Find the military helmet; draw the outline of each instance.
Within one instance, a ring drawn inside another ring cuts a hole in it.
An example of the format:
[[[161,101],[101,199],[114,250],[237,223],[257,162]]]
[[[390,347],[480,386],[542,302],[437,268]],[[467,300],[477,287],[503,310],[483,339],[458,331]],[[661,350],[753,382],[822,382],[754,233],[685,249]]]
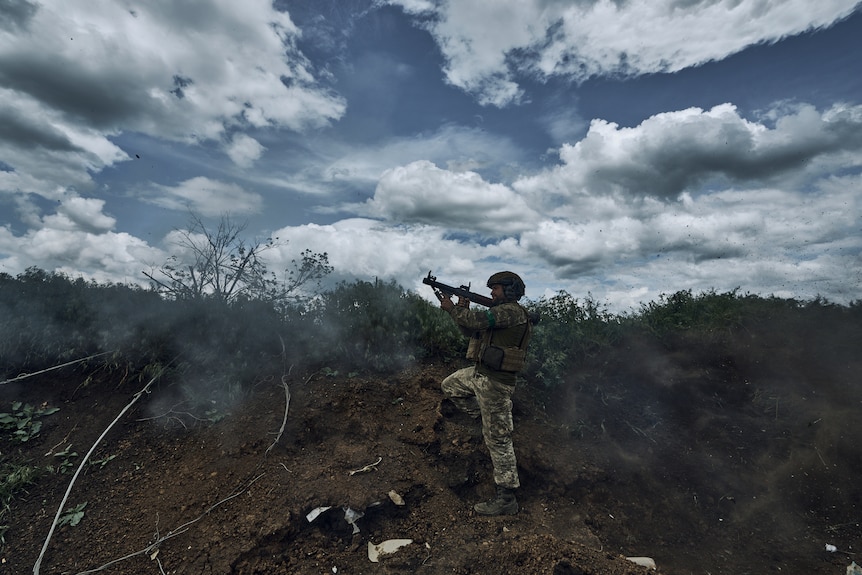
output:
[[[494,285],[501,285],[503,289],[507,301],[517,301],[525,294],[525,285],[522,279],[516,273],[509,271],[504,271],[493,274],[486,283],[489,288]]]

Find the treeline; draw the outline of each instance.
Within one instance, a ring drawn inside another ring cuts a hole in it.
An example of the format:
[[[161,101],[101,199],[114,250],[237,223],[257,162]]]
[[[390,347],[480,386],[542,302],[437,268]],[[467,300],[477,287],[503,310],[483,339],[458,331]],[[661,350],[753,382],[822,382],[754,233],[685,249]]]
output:
[[[453,323],[437,306],[391,282],[357,280],[291,303],[242,296],[228,300],[216,297],[165,298],[156,291],[128,285],[95,283],[33,268],[15,277],[0,273],[0,383],[86,357],[75,368],[92,377],[102,374],[141,379],[167,367],[168,375],[205,381],[214,393],[248,387],[267,365],[298,365],[304,369],[327,368],[334,370],[391,372],[428,358],[452,359],[462,356],[465,343]],[[613,314],[590,297],[579,299],[565,292],[525,304],[542,317],[533,334],[529,364],[523,376],[533,384],[554,388],[564,382],[572,368],[613,351],[635,337],[648,338],[670,350],[683,339],[717,347],[763,321],[786,325],[782,332],[800,337],[829,337],[837,323],[862,326],[862,302],[841,306],[819,299],[809,301],[744,295],[735,290],[727,293],[682,291],[662,297],[626,314]]]

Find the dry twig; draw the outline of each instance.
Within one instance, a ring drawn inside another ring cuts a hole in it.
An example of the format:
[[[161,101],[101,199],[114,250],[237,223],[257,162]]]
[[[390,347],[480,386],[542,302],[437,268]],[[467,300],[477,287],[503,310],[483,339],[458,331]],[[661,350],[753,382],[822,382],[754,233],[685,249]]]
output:
[[[283,421],[279,431],[274,441],[267,449],[264,454],[265,458],[272,449],[273,449],[280,439],[286,427],[291,396],[289,387],[286,380],[290,377],[290,375],[293,366],[291,366],[287,373],[281,377],[281,384],[285,393],[285,407]]]
[[[378,466],[382,461],[382,457],[378,457],[377,461],[374,462],[363,467],[349,472],[348,475],[352,476],[356,474],[361,473],[372,471],[376,471]]]

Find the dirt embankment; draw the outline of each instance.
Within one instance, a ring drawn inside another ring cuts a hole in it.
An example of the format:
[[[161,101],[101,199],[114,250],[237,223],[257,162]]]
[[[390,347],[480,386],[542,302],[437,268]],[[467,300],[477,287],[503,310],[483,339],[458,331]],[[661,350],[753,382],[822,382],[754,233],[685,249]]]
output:
[[[80,573],[125,558],[102,573],[335,573],[518,573],[631,575],[651,572],[624,557],[651,556],[665,575],[771,573],[841,574],[862,548],[859,375],[862,365],[851,348],[834,350],[834,357],[803,357],[799,349],[751,347],[759,340],[748,338],[731,349],[687,348],[670,351],[640,342],[627,342],[621,361],[596,361],[574,372],[563,396],[527,383],[516,392],[516,446],[522,478],[521,513],[507,518],[484,518],[473,514],[472,504],[491,495],[490,464],[480,438],[469,419],[441,415],[439,382],[456,365],[427,364],[393,376],[305,374],[289,378],[289,405],[277,371],[265,376],[215,423],[173,401],[171,385],[157,386],[106,436],[72,490],[67,508],[87,503],[80,524],[58,527],[48,547],[41,573]],[[59,407],[60,411],[44,418],[42,432],[28,443],[2,442],[3,458],[59,467],[58,455],[72,445],[75,465],[137,390],[133,385],[42,377],[0,388],[2,406],[16,400]],[[31,573],[74,468],[65,473],[47,473],[12,503],[0,573]],[[373,563],[369,558],[368,545],[402,537],[413,542]]]

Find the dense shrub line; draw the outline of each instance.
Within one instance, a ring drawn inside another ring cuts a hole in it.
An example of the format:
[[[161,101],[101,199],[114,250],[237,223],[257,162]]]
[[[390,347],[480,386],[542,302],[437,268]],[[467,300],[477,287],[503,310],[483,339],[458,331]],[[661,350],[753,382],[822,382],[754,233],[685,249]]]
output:
[[[445,314],[415,294],[409,293],[394,283],[359,281],[341,284],[327,292],[291,305],[241,298],[229,303],[217,298],[164,299],[153,291],[131,286],[89,282],[33,268],[15,277],[0,273],[0,381],[84,357],[111,351],[89,362],[86,368],[148,374],[167,364],[187,377],[209,382],[211,387],[227,389],[248,384],[260,371],[261,364],[282,355],[285,362],[382,371],[395,370],[428,356],[452,357],[463,350],[459,332]]]
[[[330,366],[352,370],[395,371],[426,357],[455,358],[464,352],[464,342],[451,320],[437,306],[391,282],[357,280],[288,306],[241,298],[229,303],[217,298],[165,299],[153,291],[131,286],[90,282],[32,268],[15,277],[0,273],[0,381],[82,357],[110,351],[86,367],[146,375],[167,364],[187,377],[206,382],[214,392],[243,389],[278,355],[287,363],[312,367]],[[550,387],[562,384],[572,367],[617,346],[628,336],[649,337],[671,348],[680,337],[699,337],[708,342],[720,342],[760,320],[801,324],[814,313],[862,318],[862,303],[838,306],[818,298],[810,302],[740,294],[735,290],[723,293],[682,291],[662,297],[626,314],[613,314],[590,296],[580,300],[565,292],[525,304],[543,318],[534,329],[526,379]]]

